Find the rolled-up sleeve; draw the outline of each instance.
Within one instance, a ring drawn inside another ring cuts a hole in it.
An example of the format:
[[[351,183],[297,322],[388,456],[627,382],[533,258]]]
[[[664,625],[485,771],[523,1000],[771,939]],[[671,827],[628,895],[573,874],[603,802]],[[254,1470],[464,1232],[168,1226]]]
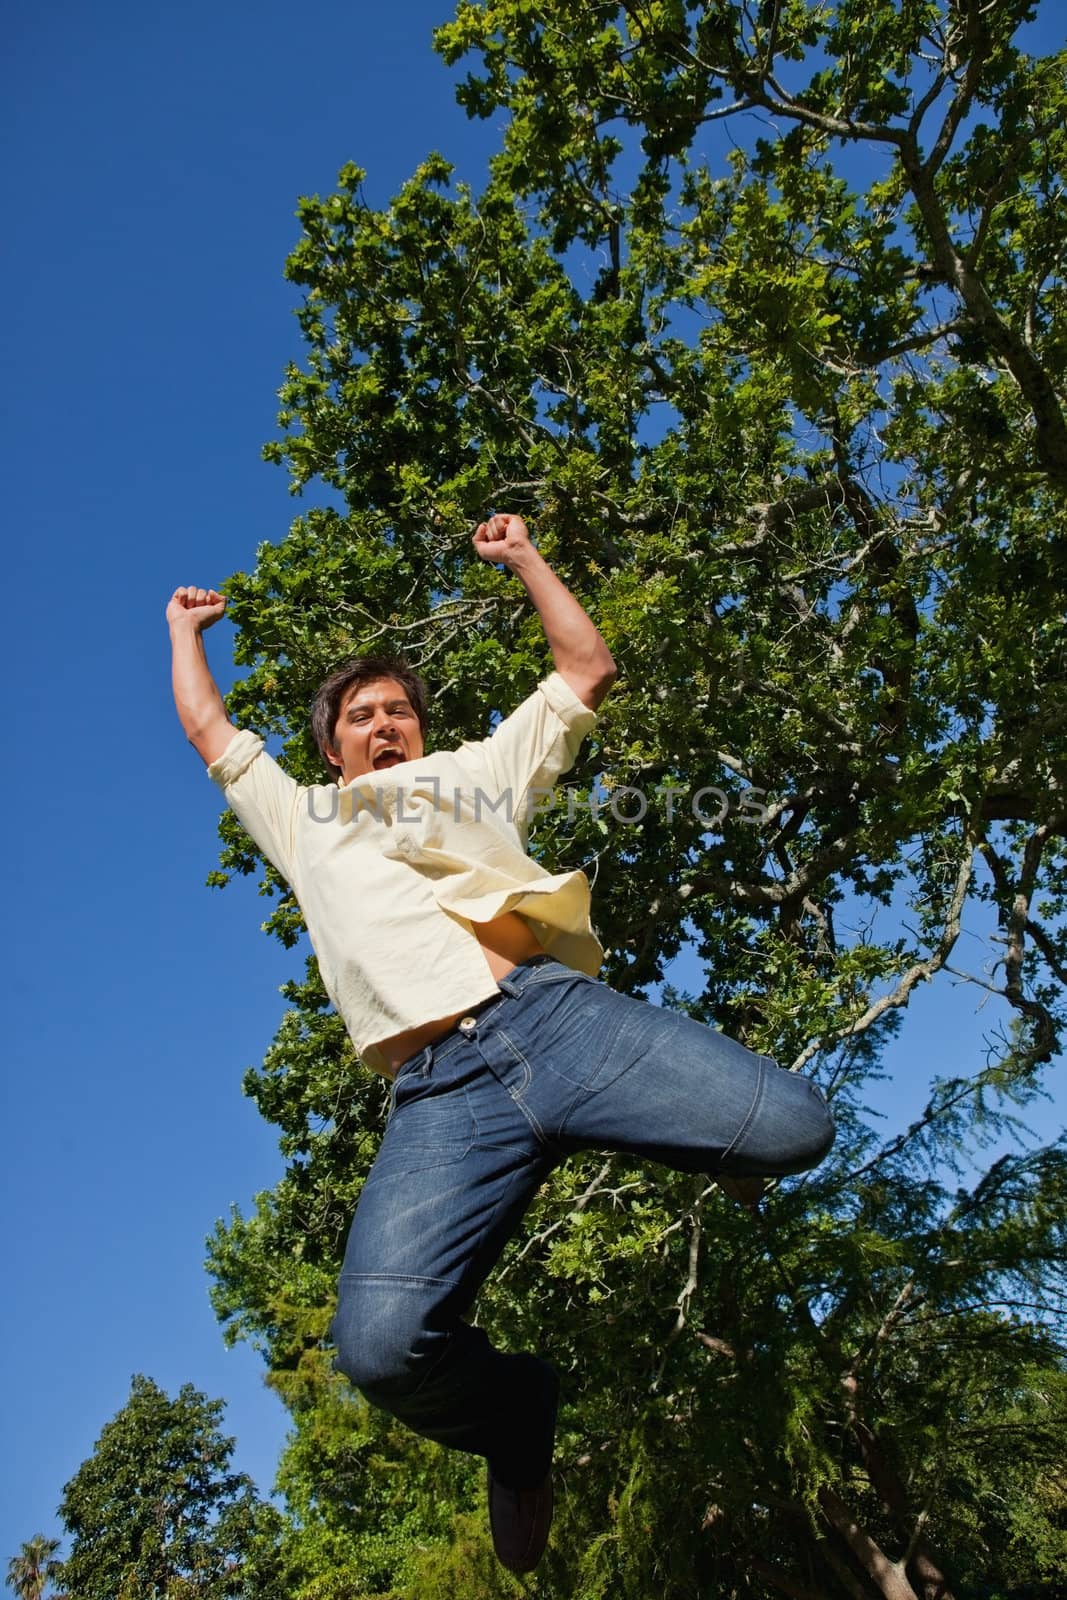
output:
[[[558,778],[574,764],[582,741],[597,722],[597,713],[583,703],[559,672],[554,672],[483,741],[465,743],[457,754],[480,766],[495,796],[510,792],[515,817],[523,815],[531,798],[534,804],[550,791]]]
[[[247,729],[237,731],[221,756],[207,767],[208,776],[221,788],[228,804],[255,843],[283,876],[292,884],[297,817],[304,788],[282,770],[266,750],[262,738]]]

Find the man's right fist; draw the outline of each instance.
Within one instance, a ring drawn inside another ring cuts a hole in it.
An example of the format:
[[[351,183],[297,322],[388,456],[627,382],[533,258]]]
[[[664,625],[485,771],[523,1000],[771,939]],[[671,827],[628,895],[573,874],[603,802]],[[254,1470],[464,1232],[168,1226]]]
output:
[[[222,617],[226,606],[226,598],[213,589],[205,589],[192,586],[185,586],[176,589],[166,608],[166,618],[169,624],[179,623],[187,625],[192,624],[201,631],[210,626]]]

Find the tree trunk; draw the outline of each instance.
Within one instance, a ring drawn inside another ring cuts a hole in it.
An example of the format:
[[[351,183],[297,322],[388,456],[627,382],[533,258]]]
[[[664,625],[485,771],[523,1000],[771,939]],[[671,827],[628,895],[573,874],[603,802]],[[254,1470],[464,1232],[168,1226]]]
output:
[[[920,1600],[901,1569],[887,1557],[881,1549],[859,1525],[848,1509],[832,1489],[825,1485],[819,1492],[819,1501],[828,1519],[848,1546],[854,1556],[877,1587],[884,1600]]]

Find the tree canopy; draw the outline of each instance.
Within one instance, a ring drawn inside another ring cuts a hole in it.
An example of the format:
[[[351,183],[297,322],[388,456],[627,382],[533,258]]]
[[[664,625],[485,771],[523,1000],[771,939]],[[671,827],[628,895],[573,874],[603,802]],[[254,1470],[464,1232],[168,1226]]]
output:
[[[546,554],[597,620],[622,672],[571,779],[579,800],[540,817],[533,848],[555,867],[588,870],[609,982],[680,1006],[822,1082],[833,1096],[839,1143],[817,1174],[781,1185],[753,1218],[693,1180],[590,1154],[553,1175],[479,1303],[479,1319],[509,1345],[544,1348],[564,1371],[558,1533],[531,1593],[924,1600],[1046,1592],[1067,1553],[1063,1355],[1065,1146],[993,1143],[1042,1091],[1064,1027],[1067,778],[1064,55],[1036,59],[1022,46],[1032,4],[768,1],[760,4],[465,2],[435,36],[468,111],[503,128],[479,191],[432,153],[384,210],[367,201],[362,169],[346,164],[334,195],[305,198],[287,275],[302,291],[303,360],[287,367],[272,458],[318,501],[226,585],[245,676],[229,697],[240,723],[283,737],[283,761],[305,782],[321,778],[306,716],[313,689],[342,658],[375,647],[401,648],[432,682],[435,741],[471,736],[529,692],[548,664],[540,628],[512,581],[471,556],[470,531],[489,507],[524,512]],[[310,1596],[511,1594],[507,1578],[480,1563],[477,1475],[367,1411],[331,1373],[326,1339],[343,1237],[382,1126],[384,1086],[360,1066],[309,959],[291,983],[276,1041],[245,1087],[279,1131],[288,1169],[277,1188],[219,1227],[209,1247],[216,1306],[229,1335],[258,1343],[296,1424],[283,1468],[292,1567]],[[931,1060],[907,1009],[918,986],[953,982],[989,999],[990,1033],[980,1059]],[[229,816],[216,880],[254,871],[274,900],[267,930],[295,948],[302,928],[293,897]],[[910,1040],[926,1104],[884,1130],[867,1108],[887,1042]],[[671,961],[685,950],[700,979],[672,986]]]
[[[58,1574],[73,1600],[264,1600],[281,1600],[285,1589],[275,1586],[276,1513],[257,1499],[251,1479],[229,1468],[234,1441],[218,1432],[224,1403],[210,1400],[186,1383],[173,1401],[150,1379],[137,1375],[132,1380],[129,1401],[103,1429],[94,1451],[65,1487],[59,1514],[72,1543]]]

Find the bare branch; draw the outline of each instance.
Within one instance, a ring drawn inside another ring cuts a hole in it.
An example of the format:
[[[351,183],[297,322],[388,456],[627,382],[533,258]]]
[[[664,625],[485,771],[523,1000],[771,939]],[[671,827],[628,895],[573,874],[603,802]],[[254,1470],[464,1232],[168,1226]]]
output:
[[[968,829],[953,892],[937,948],[926,961],[917,962],[908,969],[892,992],[879,998],[853,1023],[833,1035],[834,1043],[855,1036],[867,1030],[888,1010],[907,1006],[912,992],[918,983],[929,980],[946,962],[959,936],[963,909],[973,876],[976,839]],[[815,1055],[826,1046],[827,1041],[816,1039],[810,1042],[792,1064],[790,1070],[798,1071]]]
[[[702,1238],[702,1208],[704,1187],[701,1182],[701,1192],[697,1194],[688,1215],[691,1225],[687,1278],[676,1300],[677,1314],[675,1322],[668,1334],[663,1347],[661,1362],[650,1386],[652,1393],[657,1392],[662,1381],[671,1347],[686,1326],[689,1305],[698,1285],[698,1273],[700,1249]]]
[[[961,39],[967,54],[967,63],[962,82],[954,95],[930,154],[923,168],[924,176],[932,180],[948,154],[960,124],[970,108],[987,55],[987,40],[980,21],[980,8],[972,1],[958,8],[957,16],[962,12],[962,25],[954,29],[947,42],[946,57]],[[914,139],[916,129],[914,123],[909,131]],[[954,71],[955,63],[951,63],[948,72]]]
[[[1054,384],[1023,338],[1003,320],[978,274],[953,244],[948,221],[933,182],[933,167],[922,162],[914,140],[909,139],[901,145],[901,162],[930,239],[933,265],[960,296],[977,331],[984,337],[992,352],[1002,359],[1015,380],[1035,419],[1037,454],[1050,479],[1060,488],[1067,487],[1067,427]]]

